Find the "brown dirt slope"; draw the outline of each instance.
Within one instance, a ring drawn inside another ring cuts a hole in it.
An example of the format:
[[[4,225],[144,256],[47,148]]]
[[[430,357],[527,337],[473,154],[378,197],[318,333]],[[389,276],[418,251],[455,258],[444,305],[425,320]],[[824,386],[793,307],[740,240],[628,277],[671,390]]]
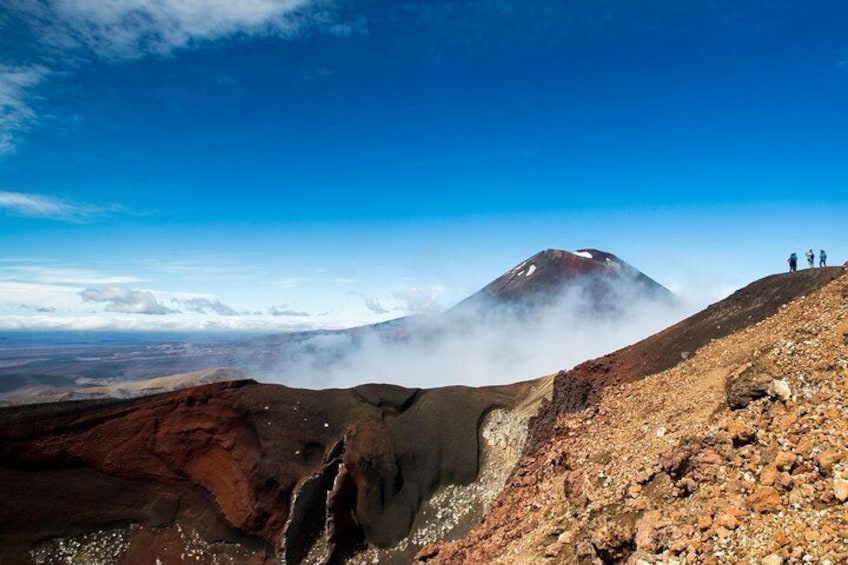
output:
[[[325,526],[325,503],[334,483],[342,487],[333,500],[333,544],[339,556],[365,542],[380,545],[393,543],[407,534],[421,502],[441,485],[472,482],[478,474],[478,424],[492,408],[507,408],[523,397],[529,384],[477,389],[457,386],[423,391],[376,384],[349,390],[310,391],[241,381],[202,386],[177,392],[124,401],[102,400],[22,406],[0,410],[0,562],[27,562],[32,548],[56,538],[110,531],[122,539],[119,563],[162,556],[157,552],[180,541],[188,548],[193,535],[205,542],[229,544],[221,557],[237,544],[235,561],[274,559],[285,541],[286,563],[299,563]],[[291,508],[312,495],[315,500],[295,516]]]
[[[723,309],[737,320],[751,315],[745,301],[716,306],[693,319],[707,329],[710,323],[721,321],[723,335],[710,338],[697,348],[688,342],[689,358],[675,364],[654,356],[654,366],[672,365],[640,380],[632,374],[600,373],[604,386],[590,390],[594,403],[557,414],[550,424],[548,438],[523,457],[510,482],[480,526],[462,541],[431,547],[420,554],[420,561],[456,565],[466,563],[540,564],[615,563],[639,564],[848,563],[848,314],[848,273],[822,285],[836,270],[785,275],[749,286],[731,302],[755,290],[773,315],[725,333],[727,321],[715,314]],[[782,291],[766,292],[765,284],[801,289],[800,296],[782,306],[774,302]],[[809,283],[822,287],[810,293]]]
[[[585,362],[568,371],[563,371],[556,375],[552,402],[544,405],[531,425],[531,436],[527,446],[530,451],[550,440],[553,435],[553,426],[559,413],[582,409],[597,400],[599,392],[608,386],[639,379],[672,367],[712,340],[721,338],[775,314],[781,306],[797,297],[813,292],[840,276],[842,268],[809,269],[798,272],[768,276],[737,291],[727,298],[668,328],[635,344],[596,359]]]

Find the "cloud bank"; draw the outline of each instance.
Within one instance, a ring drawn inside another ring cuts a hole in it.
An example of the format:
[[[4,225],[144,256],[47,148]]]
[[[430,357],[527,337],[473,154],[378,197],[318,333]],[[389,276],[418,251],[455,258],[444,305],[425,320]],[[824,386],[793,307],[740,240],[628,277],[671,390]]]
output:
[[[646,297],[634,289],[623,287],[604,299],[614,304],[614,308],[598,310],[591,291],[575,287],[539,308],[528,309],[508,308],[484,303],[438,315],[414,316],[378,326],[342,332],[317,334],[309,339],[288,342],[281,338],[276,352],[259,360],[254,357],[236,360],[238,364],[258,380],[308,388],[348,387],[371,382],[393,383],[413,387],[430,387],[454,384],[481,385],[515,382],[552,373],[635,342],[662,329],[695,311],[694,305]]]
[[[118,287],[106,287],[102,288],[93,288],[84,290],[79,294],[85,302],[106,303],[105,310],[111,312],[134,314],[163,315],[179,312],[167,307],[151,292]]]
[[[235,309],[220,302],[221,300],[197,297],[178,301],[187,310],[191,312],[202,313],[212,313],[224,316],[236,316],[240,314]]]
[[[285,306],[271,306],[267,311],[268,314],[272,316],[308,317],[311,315],[307,312],[290,309]]]

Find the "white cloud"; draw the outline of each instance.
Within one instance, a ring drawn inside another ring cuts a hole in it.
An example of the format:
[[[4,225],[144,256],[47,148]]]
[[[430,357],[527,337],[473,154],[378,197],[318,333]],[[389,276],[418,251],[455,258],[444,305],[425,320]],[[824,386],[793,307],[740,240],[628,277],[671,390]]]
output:
[[[363,299],[366,307],[372,312],[379,315],[386,314],[391,311],[385,308],[379,299],[375,297],[371,297],[359,292],[351,292],[350,294],[357,296]]]
[[[110,312],[137,314],[162,315],[179,312],[169,308],[162,304],[153,292],[119,287],[105,287],[103,288],[92,288],[83,290],[80,295],[85,302],[106,303],[105,311]]]
[[[236,316],[240,314],[234,309],[222,303],[217,299],[203,298],[200,297],[177,301],[189,311],[199,313],[212,313],[224,316]]]
[[[57,47],[84,47],[104,58],[132,58],[150,54],[164,54],[205,41],[243,34],[288,35],[296,31],[306,17],[305,9],[316,4],[314,0],[119,0],[106,2],[99,0],[49,0],[40,6],[27,5],[23,9],[33,18],[49,21],[42,34],[45,40]]]
[[[0,64],[0,155],[11,153],[15,150],[19,136],[29,130],[37,120],[36,114],[28,101],[34,88],[50,73],[45,67],[39,65],[27,66],[12,66]]]
[[[79,223],[91,221],[116,210],[116,207],[87,205],[44,195],[0,190],[0,212],[4,212],[10,215],[28,217],[42,218]]]
[[[307,312],[290,309],[284,305],[282,306],[272,306],[268,308],[267,313],[272,316],[308,317],[311,315]]]
[[[24,310],[28,310],[41,313],[52,313],[56,311],[56,308],[51,306],[41,306],[25,304],[21,304],[17,307]]]
[[[394,298],[401,301],[402,305],[398,310],[410,313],[435,313],[441,310],[440,300],[445,291],[444,287],[438,286],[434,287],[415,287],[409,288],[393,293]]]

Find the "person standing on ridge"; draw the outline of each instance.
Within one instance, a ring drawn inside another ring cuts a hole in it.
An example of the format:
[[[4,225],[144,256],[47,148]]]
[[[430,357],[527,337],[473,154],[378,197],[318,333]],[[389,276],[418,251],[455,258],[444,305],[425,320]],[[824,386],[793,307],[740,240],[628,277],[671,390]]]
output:
[[[809,249],[805,256],[807,260],[808,264],[808,268],[814,268],[815,264],[815,254],[812,249]]]
[[[820,268],[826,267],[826,265],[827,255],[825,251],[826,250],[820,249],[820,253],[819,257],[820,261],[819,262],[819,267],[822,267]]]
[[[788,260],[789,268],[790,273],[791,272],[795,272],[797,269],[797,254],[794,252],[792,252]]]

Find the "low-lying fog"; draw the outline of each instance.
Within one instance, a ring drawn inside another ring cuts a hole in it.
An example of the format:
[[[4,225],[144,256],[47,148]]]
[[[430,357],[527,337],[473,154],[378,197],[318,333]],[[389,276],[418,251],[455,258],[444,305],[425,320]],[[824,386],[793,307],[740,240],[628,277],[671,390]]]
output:
[[[454,384],[479,385],[510,383],[550,374],[633,343],[658,331],[694,312],[696,308],[687,301],[645,297],[634,288],[618,285],[604,300],[605,308],[598,310],[586,289],[572,288],[540,307],[528,309],[478,303],[474,306],[454,309],[440,315],[413,317],[376,327],[314,336],[295,345],[289,344],[258,362],[236,361],[256,380],[298,387],[319,388],[347,387],[370,382],[392,383],[412,387],[430,387]]]

